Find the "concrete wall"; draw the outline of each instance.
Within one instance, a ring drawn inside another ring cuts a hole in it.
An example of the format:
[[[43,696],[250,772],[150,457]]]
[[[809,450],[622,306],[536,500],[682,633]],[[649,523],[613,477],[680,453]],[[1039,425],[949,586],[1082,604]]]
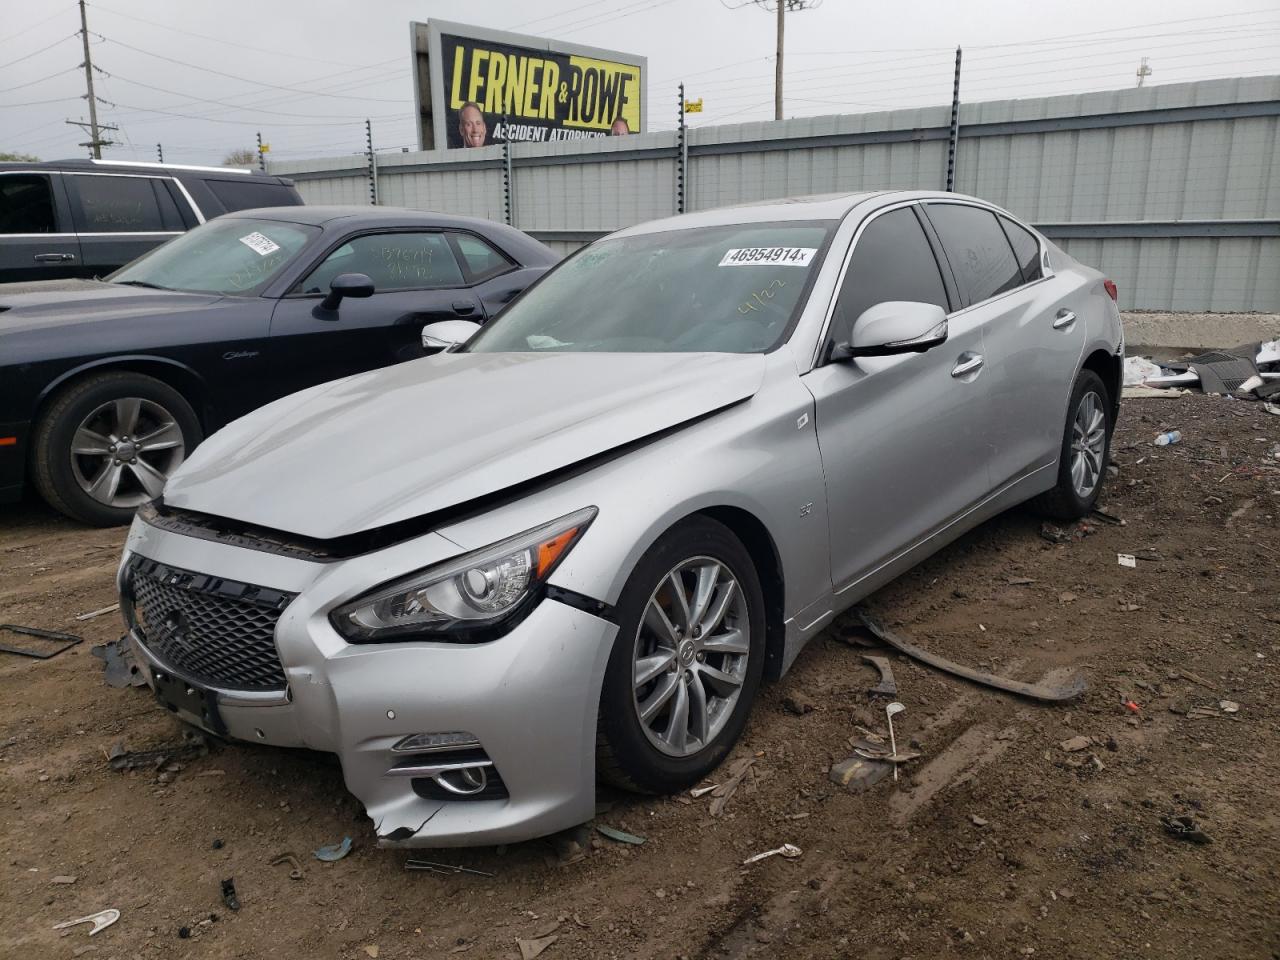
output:
[[[1003,205],[1040,228],[1073,255],[1105,270],[1119,283],[1124,308],[1157,310],[1280,311],[1280,77],[1258,77],[1128,89],[1070,96],[963,104],[956,162],[956,189]],[[783,196],[876,189],[944,187],[950,107],[940,107],[689,129],[686,209],[696,210]],[[569,143],[513,145],[510,221],[564,253],[619,227],[676,213],[679,155],[676,134],[665,132]],[[378,202],[502,220],[508,216],[503,150],[497,146],[465,151],[436,151],[378,156]],[[269,164],[271,172],[293,177],[309,203],[368,203],[369,183],[365,156]]]

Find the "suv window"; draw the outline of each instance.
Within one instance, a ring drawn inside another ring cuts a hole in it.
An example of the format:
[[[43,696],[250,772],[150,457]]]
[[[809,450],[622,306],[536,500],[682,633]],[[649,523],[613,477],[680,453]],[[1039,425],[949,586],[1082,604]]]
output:
[[[1000,217],[1000,221],[1012,246],[1025,283],[1041,279],[1043,274],[1040,258],[1040,249],[1038,240],[1030,231],[1006,217]]]
[[[506,256],[486,242],[472,235],[459,233],[450,235],[456,244],[458,252],[472,282],[479,282],[504,273],[512,269],[514,265]]]
[[[44,175],[15,174],[0,176],[0,234],[49,233],[58,232],[56,223],[53,198],[49,177]]]
[[[163,222],[153,183],[153,178],[132,176],[74,175],[67,179],[73,195],[73,217],[78,231],[85,232],[164,232],[166,228]]]
[[[839,294],[831,329],[832,340],[837,343],[849,340],[855,320],[869,307],[887,301],[911,301],[935,304],[949,312],[948,299],[936,258],[916,215],[911,208],[901,208],[881,215],[872,221],[859,238]]]
[[[335,276],[346,273],[361,273],[370,277],[377,292],[458,286],[463,285],[462,273],[451,249],[443,234],[436,232],[424,233],[404,232],[368,235],[357,237],[339,246],[303,281],[295,292],[309,293],[326,292]]]
[[[246,178],[234,180],[209,179],[205,181],[206,185],[228,212],[263,207],[299,205],[302,201],[295,191],[279,183],[256,181]]]
[[[937,231],[966,304],[973,304],[1015,288],[1022,284],[1022,276],[1010,245],[994,214],[988,210],[963,204],[945,203],[931,203],[926,205],[928,216]]]

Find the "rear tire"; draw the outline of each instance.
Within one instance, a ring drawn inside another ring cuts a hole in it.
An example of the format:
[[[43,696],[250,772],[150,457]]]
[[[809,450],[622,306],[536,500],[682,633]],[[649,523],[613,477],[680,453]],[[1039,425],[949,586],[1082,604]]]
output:
[[[1113,408],[1103,381],[1092,370],[1082,370],[1073,388],[1060,453],[1058,480],[1054,487],[1034,500],[1033,505],[1038,511],[1058,520],[1075,520],[1085,517],[1094,509],[1105,479],[1113,427]]]
[[[57,394],[40,419],[33,434],[32,473],[36,489],[51,507],[73,518],[96,527],[129,524],[138,505],[157,496],[167,475],[177,468],[203,437],[199,422],[190,404],[174,389],[158,379],[127,371],[112,371],[78,380]]]
[[[699,515],[682,522],[658,540],[640,560],[622,592],[617,608],[619,629],[605,674],[599,706],[597,768],[601,778],[619,787],[640,793],[671,793],[698,783],[724,760],[744,729],[762,674],[765,651],[765,609],[758,576],[747,550],[727,526]],[[648,681],[642,680],[650,669],[656,671]],[[686,604],[676,595],[677,582]]]

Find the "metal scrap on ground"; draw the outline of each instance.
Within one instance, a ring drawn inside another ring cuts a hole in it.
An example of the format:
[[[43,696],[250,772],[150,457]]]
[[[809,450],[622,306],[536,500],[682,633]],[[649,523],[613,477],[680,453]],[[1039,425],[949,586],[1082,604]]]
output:
[[[0,644],[0,651],[41,660],[49,659],[82,642],[82,638],[70,634],[11,624],[0,624],[0,630],[58,643],[57,647],[51,650],[42,651],[26,647],[17,647],[6,644]]]
[[[1069,683],[1059,687],[1013,680],[997,676],[958,664],[922,649],[884,626],[864,608],[858,607],[856,612],[861,621],[872,634],[901,653],[935,668],[986,686],[1034,699],[1051,702],[1060,702],[1073,699],[1083,694],[1087,687],[1084,677],[1078,675]]]

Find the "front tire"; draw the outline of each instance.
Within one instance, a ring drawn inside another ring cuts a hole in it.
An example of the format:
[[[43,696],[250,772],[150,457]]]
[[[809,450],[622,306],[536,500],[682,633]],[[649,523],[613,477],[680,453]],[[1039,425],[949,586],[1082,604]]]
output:
[[[1095,507],[1105,478],[1114,423],[1108,392],[1100,377],[1091,370],[1081,370],[1072,391],[1061,449],[1057,485],[1034,501],[1041,513],[1060,520],[1074,520],[1087,516]]]
[[[113,526],[129,523],[137,506],[159,495],[167,476],[183,462],[203,436],[196,414],[180,393],[158,379],[127,371],[114,371],[91,376],[74,383],[57,395],[40,419],[33,436],[32,470],[35,486],[51,507],[73,518],[94,526]]]
[[[606,669],[599,710],[597,765],[601,778],[625,789],[646,793],[671,793],[685,788],[704,778],[722,762],[742,733],[762,674],[765,649],[764,603],[757,573],[745,547],[725,525],[700,515],[684,521],[659,539],[641,559],[623,590],[617,608],[619,631]]]

